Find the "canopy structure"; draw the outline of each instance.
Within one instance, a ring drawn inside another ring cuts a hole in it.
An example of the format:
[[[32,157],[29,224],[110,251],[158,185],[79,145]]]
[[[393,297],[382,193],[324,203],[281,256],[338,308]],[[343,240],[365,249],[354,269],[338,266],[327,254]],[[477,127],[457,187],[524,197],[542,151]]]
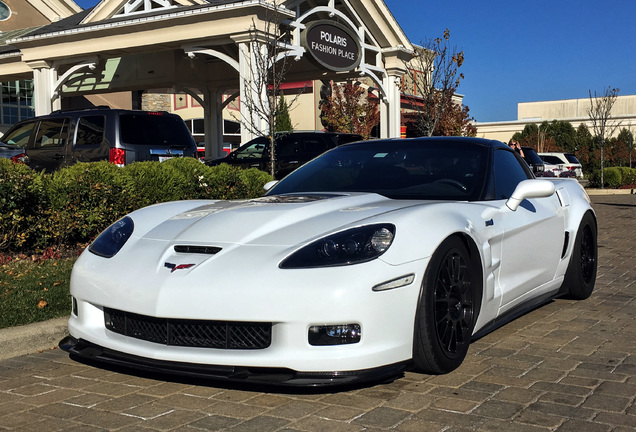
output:
[[[287,58],[290,67],[285,81],[302,81],[314,79],[340,80],[352,77],[367,77],[373,82],[381,101],[381,133],[383,137],[400,137],[400,86],[406,62],[411,58],[414,48],[382,0],[103,0],[95,6],[6,41],[9,47],[0,52],[0,81],[31,77],[34,81],[34,102],[36,116],[61,108],[60,97],[163,88],[192,95],[204,109],[206,154],[220,155],[222,151],[222,109],[228,100],[223,101],[223,94],[235,94],[243,100],[267,94],[267,88],[254,88],[259,70],[254,63],[255,57],[271,39],[264,37],[272,26],[285,35],[278,56]],[[255,134],[242,127],[242,142],[249,140]],[[241,104],[241,117],[250,116],[246,104]]]

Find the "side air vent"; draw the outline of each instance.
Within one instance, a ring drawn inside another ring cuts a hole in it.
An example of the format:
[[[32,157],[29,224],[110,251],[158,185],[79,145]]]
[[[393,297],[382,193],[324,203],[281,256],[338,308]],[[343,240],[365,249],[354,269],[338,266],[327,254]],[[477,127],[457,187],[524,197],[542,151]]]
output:
[[[221,251],[223,249],[219,247],[207,246],[185,245],[174,245],[174,251],[178,253],[200,254],[213,255]]]
[[[570,234],[567,230],[565,233],[564,242],[561,258],[562,259],[565,257],[568,250],[568,247]]]

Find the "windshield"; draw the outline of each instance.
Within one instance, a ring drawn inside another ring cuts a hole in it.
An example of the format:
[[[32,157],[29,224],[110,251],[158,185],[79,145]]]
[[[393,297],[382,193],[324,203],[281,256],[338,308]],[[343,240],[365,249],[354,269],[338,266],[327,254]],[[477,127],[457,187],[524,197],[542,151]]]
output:
[[[151,145],[182,146],[186,147],[192,145],[191,135],[185,124],[181,118],[175,115],[168,115],[160,113],[147,114],[145,113],[137,113],[133,114],[122,114],[120,117],[120,138],[123,143],[135,145]]]
[[[316,192],[374,192],[390,198],[402,199],[478,200],[483,196],[487,169],[488,148],[481,145],[469,144],[464,141],[434,140],[404,140],[370,141],[342,146],[328,152],[290,174],[269,191],[268,195]]]

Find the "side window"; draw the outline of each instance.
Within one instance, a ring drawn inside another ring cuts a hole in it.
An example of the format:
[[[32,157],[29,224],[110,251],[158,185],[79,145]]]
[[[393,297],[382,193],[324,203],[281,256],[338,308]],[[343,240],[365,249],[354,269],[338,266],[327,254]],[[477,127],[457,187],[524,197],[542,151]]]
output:
[[[78,123],[75,144],[78,147],[99,147],[104,140],[105,120],[105,116],[84,116],[79,118]]]
[[[499,149],[495,151],[494,166],[495,194],[495,199],[506,199],[510,197],[518,184],[522,181],[530,178],[527,172],[521,164],[521,162],[512,151],[504,149]]]
[[[281,138],[276,141],[276,149],[277,157],[282,158],[290,158],[295,156],[299,152],[302,140],[297,134],[291,134],[285,136]]]
[[[259,139],[252,143],[248,145],[242,147],[235,152],[235,157],[237,160],[246,159],[261,159],[266,148],[267,142],[267,138],[262,138],[264,139]]]
[[[15,129],[9,131],[3,138],[6,144],[19,146],[24,148],[28,145],[29,139],[33,132],[37,121],[32,121],[16,127]]]
[[[323,140],[318,138],[310,137],[305,138],[305,146],[304,151],[313,157],[314,157],[323,153],[329,149],[328,144]]]
[[[65,145],[68,133],[69,118],[61,118],[59,119],[55,119],[45,120],[41,122],[33,146],[34,148],[53,147],[62,147]]]

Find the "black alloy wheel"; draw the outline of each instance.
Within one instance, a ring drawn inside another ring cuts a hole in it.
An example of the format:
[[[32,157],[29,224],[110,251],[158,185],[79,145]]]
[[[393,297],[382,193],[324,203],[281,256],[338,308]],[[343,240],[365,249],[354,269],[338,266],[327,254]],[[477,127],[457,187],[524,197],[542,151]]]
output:
[[[597,229],[596,222],[590,211],[583,216],[576,235],[570,260],[564,279],[562,292],[567,293],[572,299],[581,300],[588,298],[593,291],[597,273],[598,258],[597,251]]]
[[[443,242],[433,256],[425,274],[415,321],[415,329],[413,359],[417,370],[428,373],[446,373],[455,369],[463,362],[468,350],[476,318],[479,297],[475,291],[482,289],[476,281],[478,272],[464,244],[459,238],[451,237]]]

